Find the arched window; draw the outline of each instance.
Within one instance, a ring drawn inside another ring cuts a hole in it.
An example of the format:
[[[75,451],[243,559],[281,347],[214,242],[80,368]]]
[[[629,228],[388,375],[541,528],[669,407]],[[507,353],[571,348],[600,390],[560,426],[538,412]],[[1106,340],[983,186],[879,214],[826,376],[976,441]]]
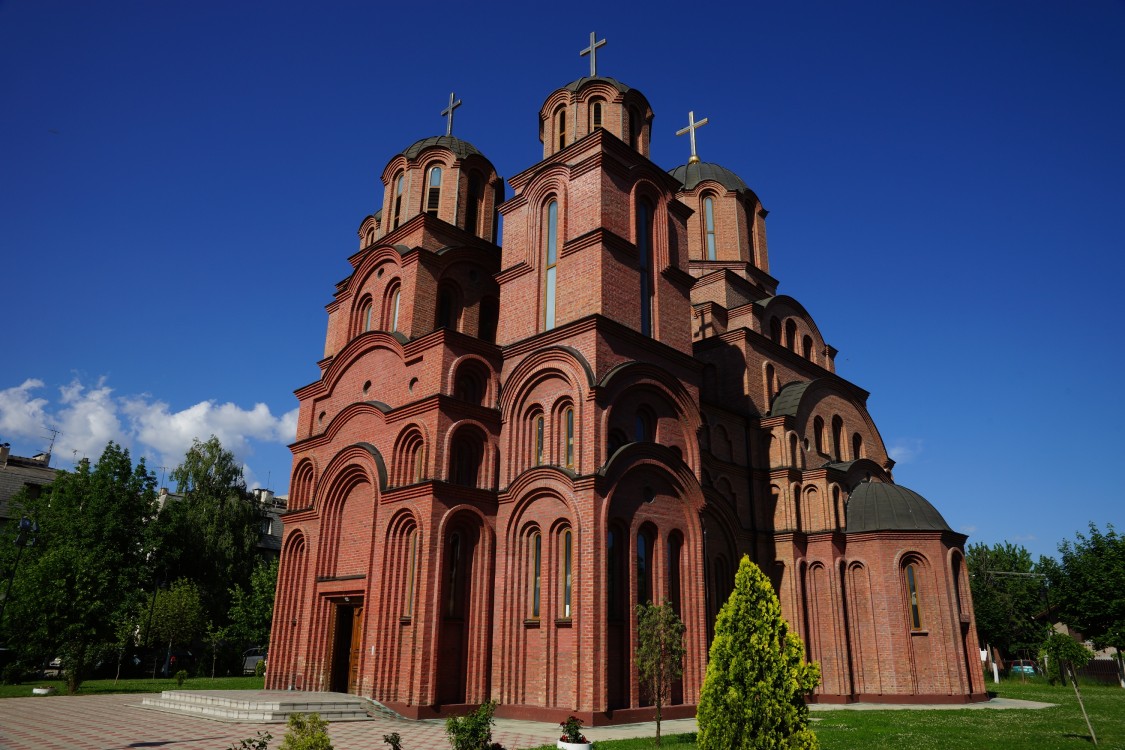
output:
[[[545,420],[544,415],[539,415],[535,421],[535,465],[542,465],[544,461]]]
[[[615,428],[610,431],[607,443],[607,457],[613,455],[618,450],[629,442],[624,432],[620,429]]]
[[[765,403],[767,410],[770,408],[774,393],[775,367],[770,363],[765,364]]]
[[[574,417],[574,411],[572,407],[567,407],[563,413],[563,452],[564,466],[568,468],[573,468],[575,463],[574,436],[575,432]]]
[[[404,172],[399,172],[393,181],[394,189],[392,230],[397,228],[400,224],[403,192],[404,186]]]
[[[653,287],[651,275],[652,267],[653,212],[651,204],[645,199],[640,199],[637,205],[637,233],[638,267],[640,279],[640,330],[643,335],[652,335],[652,309]]]
[[[442,180],[442,170],[440,166],[435,166],[430,169],[428,181],[428,185],[426,207],[426,213],[432,216],[436,217],[438,213]]]
[[[634,107],[630,107],[628,111],[629,117],[628,145],[632,148],[639,149],[641,137],[641,120],[639,111]]]
[[[387,290],[383,298],[383,307],[381,325],[383,330],[390,331],[398,331],[401,290],[401,285],[398,279],[394,279],[388,285]]]
[[[637,536],[637,604],[643,604],[651,601],[653,596],[652,585],[652,575],[653,551],[652,539],[647,531],[640,531]]]
[[[393,481],[396,485],[402,486],[419,482],[424,479],[425,457],[425,448],[424,439],[417,428],[408,428],[400,439],[396,448],[396,456]]]
[[[776,343],[781,343],[781,324],[777,317],[771,317],[770,322],[770,339]]]
[[[918,566],[913,563],[908,563],[905,568],[906,584],[910,622],[912,630],[922,630],[922,625],[918,594]]]
[[[411,529],[407,536],[406,543],[407,566],[406,589],[402,616],[411,617],[413,613],[413,606],[417,569],[418,535],[416,529]]]
[[[835,461],[842,461],[843,439],[843,421],[838,415],[834,415],[832,421],[832,454]]]
[[[595,97],[590,104],[590,132],[603,127],[603,118],[604,100]]]
[[[468,231],[479,236],[480,232],[478,225],[479,218],[483,201],[482,181],[480,177],[476,172],[469,175],[468,186],[468,191],[465,220],[465,224],[464,228]]]
[[[360,310],[360,328],[361,332],[366,332],[371,330],[372,307],[372,303],[370,299],[366,299],[363,303]]]
[[[561,533],[561,556],[562,560],[561,589],[562,594],[561,601],[561,616],[568,619],[572,617],[572,570],[573,566],[572,545],[572,531],[568,528]]]
[[[867,457],[865,455],[862,436],[858,432],[853,434],[852,439],[852,460],[856,460]]]
[[[542,542],[541,533],[535,532],[531,539],[530,551],[531,557],[531,584],[532,588],[531,605],[531,618],[536,620],[540,618],[541,600],[541,574],[542,552]]]
[[[457,330],[460,317],[459,297],[455,289],[448,285],[444,285],[439,289],[437,312],[435,323],[435,328],[448,328],[452,330]]]
[[[556,112],[556,117],[555,115],[558,150],[562,150],[566,145],[566,107],[560,107]]]
[[[545,207],[544,224],[545,228],[544,245],[544,260],[545,268],[544,285],[544,330],[552,330],[555,326],[557,255],[558,219],[558,202],[552,198]]]
[[[634,442],[650,442],[655,439],[654,430],[654,421],[651,413],[646,408],[640,408],[636,413],[634,419]]]
[[[795,321],[792,319],[787,319],[785,325],[785,343],[786,347],[795,352],[796,350],[796,337],[797,329]]]
[[[311,506],[315,481],[315,471],[311,461],[303,459],[298,465],[294,472],[291,490],[290,507],[295,508],[303,508]]]
[[[449,477],[454,484],[472,487],[480,486],[485,447],[483,437],[476,429],[465,428],[458,431],[451,441],[451,463]]]
[[[712,196],[706,196],[703,202],[704,208],[705,241],[706,249],[706,260],[716,260],[716,254],[715,221],[714,218],[714,202]]]
[[[813,342],[810,336],[803,336],[802,349],[803,356],[811,361],[813,358]]]
[[[815,446],[816,451],[821,454],[825,453],[824,440],[824,420],[818,415],[814,420],[813,426]]]

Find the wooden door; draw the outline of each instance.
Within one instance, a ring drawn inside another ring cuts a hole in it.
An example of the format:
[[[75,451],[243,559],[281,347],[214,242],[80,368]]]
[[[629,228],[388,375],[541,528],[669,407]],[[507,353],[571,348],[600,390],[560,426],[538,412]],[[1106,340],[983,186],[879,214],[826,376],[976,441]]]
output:
[[[352,694],[359,694],[360,671],[359,669],[361,653],[363,648],[363,630],[362,626],[363,606],[353,607],[348,669],[348,692]]]

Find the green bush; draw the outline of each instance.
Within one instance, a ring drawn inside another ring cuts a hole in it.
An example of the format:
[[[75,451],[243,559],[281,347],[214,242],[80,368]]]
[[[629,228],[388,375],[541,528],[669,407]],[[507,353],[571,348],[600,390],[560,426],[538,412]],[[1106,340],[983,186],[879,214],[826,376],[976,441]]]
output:
[[[22,684],[26,675],[26,671],[22,665],[18,663],[11,663],[4,667],[2,674],[3,683],[9,685],[18,685]]]
[[[186,670],[181,669],[175,673],[174,677],[177,683],[178,687],[182,687],[184,682],[189,676]]]
[[[391,750],[403,750],[401,736],[396,732],[383,735],[383,741],[390,746]]]
[[[272,737],[271,733],[258,731],[255,738],[248,738],[240,740],[237,746],[233,745],[229,746],[227,750],[268,750],[268,744]]]
[[[262,659],[255,664],[255,676],[260,678],[265,676],[266,670],[266,660]]]
[[[279,750],[334,750],[327,732],[328,722],[322,719],[319,714],[314,712],[306,716],[299,714],[290,714],[287,724],[287,731]]]
[[[803,644],[781,615],[780,605],[769,579],[744,555],[736,575],[734,591],[719,613],[697,712],[699,731],[697,745],[702,750],[740,750],[786,748],[790,750],[813,750],[819,747],[816,737],[808,727],[809,717],[804,698],[819,682],[819,665],[803,663]]]
[[[493,701],[489,701],[478,707],[475,711],[464,717],[452,717],[446,720],[446,730],[452,750],[490,750],[491,745],[491,727],[493,723],[493,714],[497,704]]]

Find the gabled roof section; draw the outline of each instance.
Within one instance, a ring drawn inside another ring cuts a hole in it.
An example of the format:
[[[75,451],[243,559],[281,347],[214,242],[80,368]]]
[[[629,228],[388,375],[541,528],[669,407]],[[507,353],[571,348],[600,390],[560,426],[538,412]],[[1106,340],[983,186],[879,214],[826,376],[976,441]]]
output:
[[[770,416],[792,416],[796,415],[805,392],[812,383],[811,381],[795,381],[782,387],[773,400],[770,411]]]
[[[852,490],[847,504],[846,517],[846,533],[857,533],[873,531],[952,531],[949,525],[932,504],[919,494],[903,486],[882,482],[862,482]]]
[[[413,160],[425,150],[432,147],[438,147],[447,149],[453,152],[458,158],[463,159],[471,155],[484,156],[474,145],[453,136],[434,136],[416,142],[400,153],[409,160]]]

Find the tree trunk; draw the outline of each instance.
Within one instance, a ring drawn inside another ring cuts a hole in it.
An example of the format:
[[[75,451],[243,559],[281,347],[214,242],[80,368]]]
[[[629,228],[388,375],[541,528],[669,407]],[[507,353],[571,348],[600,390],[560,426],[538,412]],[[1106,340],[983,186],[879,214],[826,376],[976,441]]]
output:
[[[1094,745],[1097,746],[1097,739],[1087,714],[1078,686],[1078,676],[1074,666],[1065,662],[1060,665],[1064,672],[1069,669],[1077,699],[1091,736]]]

